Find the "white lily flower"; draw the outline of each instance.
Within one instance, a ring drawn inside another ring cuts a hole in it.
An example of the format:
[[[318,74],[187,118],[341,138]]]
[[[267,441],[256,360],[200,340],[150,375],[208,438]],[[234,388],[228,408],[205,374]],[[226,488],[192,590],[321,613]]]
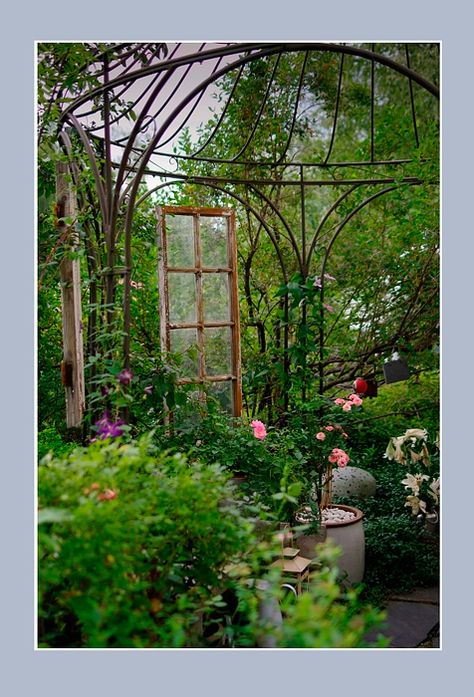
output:
[[[412,473],[407,473],[405,479],[400,482],[404,484],[406,489],[411,489],[415,495],[418,495],[421,485],[423,481],[427,481],[430,479],[427,475],[419,473],[415,475],[410,474]]]
[[[426,502],[420,499],[416,496],[408,496],[406,500],[405,506],[410,506],[412,510],[412,514],[415,515],[421,510],[426,515]]]
[[[416,429],[408,429],[405,433],[405,438],[413,438],[421,440],[426,440],[428,435],[427,431],[424,429],[414,428]]]
[[[438,477],[437,479],[432,481],[429,486],[428,494],[434,499],[436,505],[437,504],[439,503],[440,484],[440,480]]]
[[[423,464],[428,467],[429,467],[431,463],[430,456],[426,443],[423,443],[422,450],[422,456]]]
[[[423,459],[423,453],[417,453],[411,449],[410,450],[411,461],[415,463]]]
[[[394,459],[402,464],[406,462],[405,456],[401,448],[404,442],[404,436],[400,437],[393,437],[390,441],[385,454],[387,458],[391,460]]]

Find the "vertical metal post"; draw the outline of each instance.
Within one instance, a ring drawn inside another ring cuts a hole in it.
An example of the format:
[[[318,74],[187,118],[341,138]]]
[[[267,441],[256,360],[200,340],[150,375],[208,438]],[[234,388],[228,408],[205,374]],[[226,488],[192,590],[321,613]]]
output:
[[[301,236],[302,244],[301,255],[302,265],[303,283],[305,283],[308,275],[307,264],[306,260],[307,256],[306,251],[306,232],[305,209],[305,191],[303,166],[300,165],[300,186],[301,208]],[[303,404],[305,403],[307,390],[306,379],[306,366],[307,344],[307,335],[306,331],[307,321],[307,310],[306,301],[302,304],[301,315],[301,319],[302,325],[305,329],[304,338],[304,345],[302,383],[301,393]]]

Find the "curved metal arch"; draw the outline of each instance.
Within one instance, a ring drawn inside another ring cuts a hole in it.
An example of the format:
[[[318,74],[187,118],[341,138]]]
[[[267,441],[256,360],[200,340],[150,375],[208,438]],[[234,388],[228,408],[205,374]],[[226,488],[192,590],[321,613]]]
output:
[[[281,266],[284,282],[288,283],[288,276],[285,265],[278,242],[268,225],[257,210],[240,196],[234,192],[228,190],[223,187],[213,183],[196,181],[191,176],[182,182],[211,188],[224,194],[236,200],[244,206],[246,210],[252,213],[268,234],[274,247]],[[150,189],[136,201],[135,208],[142,204],[151,195],[164,188],[181,183],[178,181],[165,182]]]
[[[156,146],[167,129],[182,110],[201,90],[223,75],[245,63],[255,59],[255,53],[248,56],[244,56],[230,64],[225,66],[212,75],[208,77],[188,92],[188,93],[168,116],[165,120],[161,127],[152,139],[144,152],[139,165],[134,184],[131,191],[131,199],[135,199],[138,184],[142,177],[148,162]],[[114,203],[116,207],[117,199],[117,190],[119,190],[123,176],[123,169],[124,159],[122,159],[122,163],[119,169],[117,179]],[[376,54],[358,49],[349,51],[349,53],[360,55],[366,53],[376,61]],[[266,49],[270,53],[280,50],[284,45],[271,45],[271,49]],[[130,206],[127,212],[127,221],[126,226],[131,226]],[[329,47],[333,48],[335,45],[323,44],[324,50],[329,50]],[[353,47],[341,46],[338,49],[353,49]],[[127,146],[129,150],[132,139],[133,133]],[[299,45],[291,45],[294,51]],[[413,71],[407,68],[408,73],[410,76]],[[267,54],[261,51],[258,55]],[[123,156],[127,153],[128,158],[127,148]],[[201,55],[201,59],[204,55],[204,51]],[[170,75],[168,71],[168,80]],[[149,102],[153,99],[151,96]],[[394,61],[387,61],[390,63]]]
[[[343,201],[346,198],[357,189],[362,185],[356,184],[341,195],[333,204],[327,211],[321,220],[311,242],[307,257],[307,268],[310,269],[311,259],[313,254],[316,246],[317,241],[324,225],[326,223],[330,216]]]
[[[374,193],[359,204],[350,212],[337,228],[329,244],[326,248],[321,269],[321,282],[320,297],[321,301],[320,314],[319,351],[319,365],[318,369],[319,375],[319,391],[322,395],[324,391],[323,374],[324,348],[324,290],[325,286],[324,279],[325,270],[330,253],[334,244],[347,223],[366,206],[374,200],[381,196],[398,189],[405,184],[397,184]],[[415,183],[407,185],[416,185]]]
[[[337,92],[335,105],[334,110],[334,117],[332,123],[332,128],[331,137],[328,149],[328,151],[323,164],[328,164],[334,143],[338,117],[339,111],[340,98],[342,89],[342,83],[344,64],[344,54],[341,54],[338,82]]]
[[[159,78],[159,73],[157,73],[150,82],[148,86],[144,90],[129,109],[127,109],[127,113],[143,99],[147,92],[151,90],[156,82]],[[163,103],[158,110],[153,115],[149,115],[149,119],[155,119],[163,110],[167,105],[173,96],[172,92],[167,99]],[[177,90],[186,78],[192,67],[191,63],[183,73],[175,89]],[[128,136],[124,136],[113,141],[114,145],[120,145],[128,140]],[[109,123],[117,123],[125,114],[121,114]],[[197,52],[198,53],[202,50],[205,44],[202,45]],[[100,126],[95,129],[88,129],[91,130],[100,130]],[[171,53],[177,52],[178,48],[177,46],[176,49]]]
[[[139,182],[152,155],[156,146],[168,127],[188,103],[201,91],[221,76],[242,65],[260,56],[284,50],[300,50],[300,44],[283,45],[272,45],[264,51],[244,56],[208,77],[186,95],[168,117],[153,138],[143,153],[134,182],[131,188],[131,199],[135,197]],[[170,79],[172,72],[170,68],[172,64],[195,61],[210,53],[214,55],[222,55],[221,51],[228,52],[242,51],[242,45],[224,48],[217,52],[204,52],[198,56],[186,56],[181,59],[175,59],[153,67],[153,71],[166,69],[167,72],[154,90],[147,102],[131,133],[123,154],[117,177],[111,213],[111,226],[114,230],[118,212],[118,205],[120,197],[120,189],[124,178],[126,163],[133,148],[133,142],[141,127],[141,122],[163,85]],[[372,59],[376,61],[376,54],[352,47],[327,44],[322,45],[312,44],[311,49],[321,48],[321,50],[339,50],[360,55],[368,53]],[[128,208],[126,225],[130,225],[130,208]],[[114,81],[110,80],[107,84],[108,90]],[[72,104],[65,114],[73,109]],[[407,68],[409,75],[414,72]],[[69,114],[69,118],[74,121],[71,114]],[[144,69],[140,74],[150,69]],[[394,63],[389,59],[387,63]],[[126,79],[130,80],[131,74]]]
[[[205,150],[205,149],[211,142],[218,131],[225,117],[225,115],[232,100],[238,84],[241,78],[245,65],[246,64],[242,64],[239,69],[239,72],[233,84],[230,92],[223,109],[222,109],[216,124],[214,128],[202,146],[195,150],[192,156],[194,160],[194,158]],[[229,164],[231,161],[229,159]]]
[[[291,245],[295,253],[300,271],[303,272],[303,260],[298,245],[297,241],[288,223],[282,214],[272,201],[261,191],[252,185],[248,185],[250,189],[259,196],[269,205],[273,212],[279,219],[287,231],[289,236]]]
[[[182,130],[193,114],[197,108],[204,96],[206,88],[202,88],[204,89],[197,95],[197,99],[185,118],[179,125],[176,129],[166,140],[161,143],[162,146],[166,145],[175,138],[178,133]],[[219,66],[222,61],[222,56],[217,62],[211,73],[211,76],[217,72]]]
[[[126,80],[137,79],[158,72],[175,68],[184,64],[192,63],[222,56],[238,54],[248,51],[252,52],[250,60],[281,52],[316,51],[324,52],[343,53],[371,60],[386,66],[411,79],[439,99],[439,88],[428,80],[410,68],[381,54],[366,49],[345,44],[324,43],[316,42],[314,43],[274,43],[270,44],[254,43],[233,44],[204,52],[198,58],[194,55],[187,55],[167,61],[163,61],[155,65],[145,67],[128,74]],[[111,88],[121,84],[125,80],[120,76],[110,81],[107,87],[100,86],[90,91],[85,95],[74,100],[64,111],[60,118],[61,122],[69,112],[74,111],[77,107],[102,93],[104,89]]]
[[[275,165],[282,164],[290,146],[297,118],[301,94],[304,82],[306,67],[309,56],[309,51],[306,51],[304,55],[303,64],[301,70],[300,77],[295,102],[292,121],[289,129],[287,141],[279,158],[275,161]]]
[[[103,184],[94,155],[87,141],[87,135],[73,112],[81,98],[67,108],[61,117],[61,123],[70,122],[75,127],[88,154],[92,153],[91,165],[96,164],[94,173],[104,224],[110,219],[110,229],[114,231],[118,216],[124,202],[122,188],[128,169],[128,158],[133,151],[134,140],[147,116],[155,98],[177,68],[182,65],[191,65],[197,62],[227,55],[241,54],[246,46],[247,54],[208,77],[186,95],[168,117],[143,152],[132,180],[127,188],[129,199],[126,205],[125,232],[125,263],[126,273],[130,274],[131,262],[131,237],[133,213],[138,202],[136,200],[138,189],[148,164],[155,153],[155,148],[166,131],[177,117],[199,92],[223,75],[261,57],[303,50],[322,50],[341,53],[341,63],[347,53],[376,62],[387,65],[408,78],[410,84],[415,81],[436,97],[438,92],[436,87],[410,69],[372,51],[343,45],[319,44],[272,44],[269,49],[265,44],[240,44],[200,54],[170,60],[129,73],[126,77],[115,78],[96,90],[97,96],[117,84],[122,84],[146,75],[162,75],[140,114],[124,149],[113,196],[107,196],[111,192],[103,190]],[[354,209],[339,226],[327,249],[323,265],[323,276],[330,250],[343,228],[357,212],[375,198],[398,188],[401,183],[372,195]],[[199,179],[188,175],[187,181],[212,188],[236,199],[248,210],[255,214],[255,210],[247,202],[237,195],[223,188],[211,177]],[[124,317],[127,324],[127,308],[130,304],[130,289],[127,281],[124,287]],[[333,211],[344,197],[344,194],[328,211],[318,227],[317,235],[321,232],[322,226]],[[271,239],[282,264],[283,261],[276,240]],[[272,239],[272,235],[262,217],[260,221]],[[124,342],[124,351],[127,362],[129,344]],[[312,255],[317,240],[313,240],[310,249]],[[339,186],[351,182],[347,181],[332,182]],[[280,212],[274,209],[282,222],[286,222]],[[254,188],[255,193],[263,198],[265,194]],[[86,100],[90,100],[94,90],[85,95]],[[175,182],[166,182],[157,188],[168,186]],[[293,249],[299,249],[293,235]],[[129,333],[126,329],[125,334],[127,343]],[[379,183],[391,183],[389,179],[384,181]],[[245,184],[251,186],[250,182],[241,181]],[[411,184],[420,183],[411,180]],[[276,183],[270,179],[268,183]],[[223,183],[231,184],[231,180]]]

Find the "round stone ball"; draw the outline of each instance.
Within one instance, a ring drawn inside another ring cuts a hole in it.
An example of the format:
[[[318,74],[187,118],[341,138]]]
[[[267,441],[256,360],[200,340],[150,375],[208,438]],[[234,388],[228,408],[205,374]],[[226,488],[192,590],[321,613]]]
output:
[[[333,469],[332,496],[354,497],[362,499],[375,495],[376,489],[376,480],[370,473],[361,468],[353,466],[346,466],[346,467]]]

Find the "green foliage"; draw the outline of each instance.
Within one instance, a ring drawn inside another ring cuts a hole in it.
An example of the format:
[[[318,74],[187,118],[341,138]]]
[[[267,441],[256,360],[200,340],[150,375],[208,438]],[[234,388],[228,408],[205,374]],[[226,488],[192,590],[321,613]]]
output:
[[[437,541],[429,537],[423,529],[408,513],[399,514],[388,516],[379,515],[373,518],[367,517],[365,524],[366,546],[366,568],[364,579],[367,595],[374,601],[378,601],[392,592],[408,592],[415,588],[439,584],[439,552]]]
[[[321,554],[322,570],[316,573],[308,599],[299,599],[294,608],[287,608],[287,618],[281,629],[269,622],[259,610],[262,602],[274,602],[281,596],[279,571],[269,566],[279,551],[256,538],[251,521],[243,517],[231,499],[226,477],[218,466],[189,464],[182,455],[156,451],[149,437],[125,445],[118,440],[97,442],[85,449],[78,449],[63,460],[45,457],[39,469],[38,559],[39,569],[39,647],[132,648],[153,647],[254,646],[270,636],[280,646],[366,646],[365,633],[381,622],[381,614],[359,604],[354,595],[347,595],[337,586],[335,572],[328,569],[330,551]],[[306,614],[325,619],[310,626]]]
[[[287,610],[286,620],[283,624],[278,646],[288,648],[326,648],[330,646],[336,648],[360,648],[372,646],[383,647],[388,645],[388,640],[379,635],[373,644],[366,639],[369,630],[380,629],[385,617],[384,613],[369,606],[360,604],[360,590],[342,590],[337,581],[338,570],[336,565],[339,552],[328,544],[318,546],[318,557],[322,565],[308,592],[301,595]]]
[[[374,602],[379,603],[392,592],[408,592],[414,588],[435,585],[439,582],[439,547],[437,538],[427,534],[423,524],[416,520],[405,506],[406,491],[401,483],[406,471],[403,465],[393,461],[383,460],[383,464],[376,470],[372,470],[377,482],[376,495],[363,501],[346,497],[336,498],[337,502],[356,506],[363,509],[366,552],[364,580],[364,596]]]
[[[408,428],[426,428],[429,438],[433,441],[439,431],[440,408],[439,397],[439,371],[420,373],[406,381],[380,386],[377,398],[364,400],[363,407],[358,419],[354,420],[353,424],[348,424],[348,430],[353,451],[353,464],[371,470],[376,477],[379,471],[384,469],[387,464],[384,455],[389,438],[395,434],[401,434]]]
[[[207,409],[202,411],[201,416],[186,428],[176,429],[173,434],[165,434],[158,438],[162,445],[177,452],[186,451],[192,460],[207,463],[217,463],[232,475],[246,477],[242,487],[243,492],[257,498],[260,503],[268,507],[279,520],[288,520],[288,506],[281,506],[282,490],[290,497],[285,503],[292,505],[291,498],[295,499],[293,507],[297,506],[296,487],[301,491],[309,486],[305,472],[305,460],[290,433],[284,430],[270,430],[265,440],[256,439],[249,424],[240,419],[231,419],[209,401]],[[196,405],[193,412],[196,416]]]
[[[181,455],[168,456],[151,450],[147,439],[137,444],[124,445],[119,442],[101,442],[77,451],[66,460],[45,460],[39,468],[39,561],[40,643],[52,646],[126,647],[195,645],[198,621],[220,601],[217,590],[226,588],[226,582],[221,580],[223,565],[251,545],[253,539],[249,524],[240,519],[233,507],[225,504],[225,478],[217,467],[194,465],[191,469]]]
[[[48,427],[38,432],[37,446],[38,460],[41,461],[49,452],[56,457],[60,458],[65,456],[77,447],[76,443],[67,442],[60,433],[56,431],[54,427]]]

